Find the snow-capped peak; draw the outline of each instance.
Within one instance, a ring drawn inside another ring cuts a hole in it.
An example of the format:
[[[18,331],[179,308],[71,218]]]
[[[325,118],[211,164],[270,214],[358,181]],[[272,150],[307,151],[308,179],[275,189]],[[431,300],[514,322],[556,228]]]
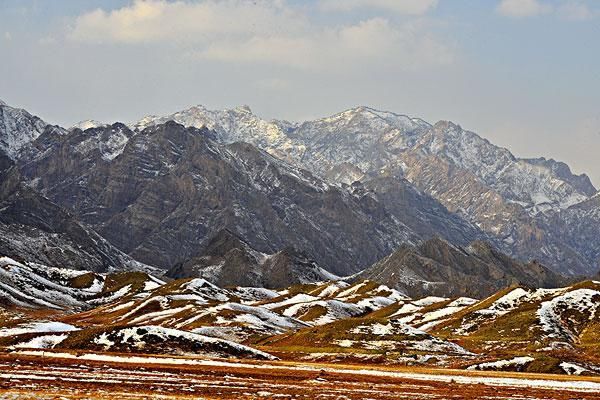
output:
[[[0,99],[0,106],[7,106],[7,105],[4,101]]]
[[[305,123],[316,123],[320,122],[324,123],[343,124],[355,123],[368,125],[366,127],[374,129],[383,129],[391,127],[395,127],[401,129],[415,129],[417,126],[426,127],[432,126],[420,118],[414,118],[404,114],[400,114],[392,112],[379,110],[366,106],[358,106],[329,116]]]
[[[84,131],[88,129],[106,126],[109,124],[104,123],[94,120],[84,120],[74,124],[71,128],[70,126],[69,130],[78,129]]]
[[[48,123],[20,108],[14,108],[2,102],[0,110],[0,149],[4,151],[10,158],[15,158],[18,152],[24,147],[40,136],[48,125]]]
[[[566,164],[547,159],[521,159],[516,157],[507,149],[495,145],[488,140],[449,121],[439,121],[415,146],[428,154],[441,158],[460,168],[473,174],[509,202],[520,204],[533,214],[553,209],[563,209],[587,199],[595,190],[587,177],[573,175]]]
[[[132,125],[137,129],[173,120],[185,126],[206,127],[216,131],[222,141],[228,143],[238,141],[249,142],[278,157],[302,166],[322,176],[341,182],[349,182],[359,176],[391,166],[407,164],[403,157],[406,151],[417,148],[427,153],[444,159],[476,176],[510,202],[521,204],[533,214],[547,210],[564,208],[587,199],[594,190],[584,178],[572,175],[565,164],[547,160],[534,160],[518,159],[508,150],[495,145],[475,133],[465,130],[458,124],[448,121],[439,121],[434,126],[421,119],[362,105],[325,117],[300,123],[290,123],[278,120],[268,121],[257,116],[245,105],[219,111],[213,111],[200,105],[163,117],[147,117]],[[348,166],[341,172],[337,171],[344,165]]]
[[[251,108],[247,105],[242,105],[235,108],[235,110],[239,112],[250,114],[252,114],[252,112]]]

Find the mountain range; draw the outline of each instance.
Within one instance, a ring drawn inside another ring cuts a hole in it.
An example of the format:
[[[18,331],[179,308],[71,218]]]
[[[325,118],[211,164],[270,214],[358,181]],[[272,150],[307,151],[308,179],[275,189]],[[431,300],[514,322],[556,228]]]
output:
[[[170,120],[189,126],[206,126],[215,131],[222,142],[246,141],[282,159],[300,166],[333,183],[350,184],[358,180],[364,182],[383,177],[404,179],[420,192],[431,196],[450,211],[458,215],[491,237],[497,247],[522,260],[536,259],[563,273],[574,275],[589,273],[598,269],[600,254],[597,250],[597,240],[577,240],[582,236],[589,237],[590,224],[583,224],[573,215],[582,215],[574,210],[597,194],[597,190],[585,174],[575,175],[565,163],[543,158],[523,159],[454,123],[442,121],[432,125],[420,119],[364,107],[358,107],[325,118],[299,123],[275,120],[267,121],[255,116],[247,106],[221,111],[211,111],[199,105],[164,117],[149,116],[129,125],[138,130]]]
[[[500,289],[490,281],[531,285],[559,285],[559,275],[593,275],[600,269],[600,196],[586,175],[574,175],[566,164],[549,159],[522,159],[453,123],[441,121],[433,125],[417,118],[360,107],[321,119],[299,123],[260,119],[247,106],[217,112],[198,106],[164,117],[150,116],[128,124],[85,121],[69,129],[47,124],[27,111],[0,104],[0,157],[5,173],[2,184],[5,201],[0,227],[7,233],[0,244],[5,255],[49,265],[104,271],[128,265],[148,271],[155,267],[174,277],[202,276],[224,285],[239,284],[243,275],[255,286],[276,287],[368,272],[387,281],[392,277],[373,272],[402,252],[414,255],[394,264],[396,275],[423,268],[423,246],[434,246],[442,253],[454,249],[473,249],[473,243],[481,243],[494,260],[466,252],[470,265],[478,271],[484,265],[489,275],[474,276],[477,296]],[[447,292],[457,296],[468,289],[456,289],[466,266],[455,262],[455,257],[425,263],[447,273],[421,277],[424,282],[453,276]],[[59,252],[46,249],[70,248],[77,257],[39,256]],[[59,228],[59,221],[70,221],[82,230]],[[24,202],[14,195],[35,197],[35,201]],[[46,207],[55,207],[39,216]],[[46,243],[32,247],[28,243]]]

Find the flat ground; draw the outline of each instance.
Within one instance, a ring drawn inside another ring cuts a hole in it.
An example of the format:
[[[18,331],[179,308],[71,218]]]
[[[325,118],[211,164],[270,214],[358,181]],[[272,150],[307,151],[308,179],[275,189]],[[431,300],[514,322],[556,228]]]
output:
[[[128,355],[107,355],[36,352],[14,352],[0,355],[0,399],[176,399],[180,398],[209,399],[262,399],[266,398],[289,399],[428,399],[600,399],[600,379],[584,377],[578,378],[548,375],[505,373],[492,373],[414,368],[386,368],[280,362],[257,362],[166,357],[132,357]]]

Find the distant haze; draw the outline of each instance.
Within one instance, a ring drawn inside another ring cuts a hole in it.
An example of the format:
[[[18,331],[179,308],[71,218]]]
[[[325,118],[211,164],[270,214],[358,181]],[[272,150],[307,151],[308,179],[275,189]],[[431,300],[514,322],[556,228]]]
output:
[[[600,75],[597,70],[600,63],[600,3],[590,0],[487,0],[483,1],[455,0],[262,0],[158,1],[91,0],[69,1],[3,0],[0,4],[0,98],[10,105],[22,107],[52,123],[69,126],[82,119],[129,122],[148,114],[167,114],[199,103],[211,108],[228,108],[247,103],[261,117],[297,120],[317,118],[361,104],[423,118],[432,123],[442,119],[452,120],[523,157],[547,157],[567,162],[576,173],[586,172],[600,187]]]

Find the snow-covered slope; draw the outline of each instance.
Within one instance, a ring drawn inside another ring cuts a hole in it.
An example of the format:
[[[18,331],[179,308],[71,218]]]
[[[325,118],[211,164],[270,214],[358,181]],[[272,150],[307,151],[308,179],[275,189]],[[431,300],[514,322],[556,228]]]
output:
[[[596,341],[594,330],[600,321],[600,282],[588,281],[572,286],[554,289],[532,289],[517,287],[508,289],[478,303],[472,305],[462,312],[450,317],[447,321],[433,328],[432,332],[442,332],[473,339],[481,345],[498,340],[528,343],[528,346],[537,349],[548,347],[555,348],[569,348]]]
[[[451,161],[455,166],[471,172],[510,201],[519,203],[534,213],[552,208],[557,209],[564,208],[584,200],[596,192],[587,177],[573,175],[566,164],[544,159],[520,159],[511,154],[508,150],[494,145],[473,132],[465,131],[458,125],[443,121],[433,126],[423,120],[367,107],[357,107],[325,118],[299,123],[290,123],[286,121],[267,121],[255,116],[247,106],[221,111],[208,110],[201,105],[166,116],[149,116],[129,125],[139,130],[149,126],[173,120],[186,126],[208,127],[217,131],[224,142],[243,141],[252,143],[278,156],[293,160],[326,177],[334,168],[346,165],[356,167],[365,174],[391,167],[409,168],[402,156],[403,151],[415,148]],[[347,177],[339,176],[340,181],[352,183]]]
[[[221,288],[203,279],[183,279],[166,283],[139,273],[125,273],[104,275],[49,268],[2,258],[0,262],[0,286],[4,308],[0,308],[0,346],[100,351],[137,352],[164,354],[195,354],[214,357],[243,357],[271,359],[273,354],[283,358],[327,361],[356,360],[381,363],[432,364],[471,369],[495,369],[566,373],[593,373],[600,370],[597,330],[600,325],[600,283],[591,281],[556,289],[507,288],[485,299],[428,297],[413,299],[374,281],[362,281],[351,284],[340,280],[293,286],[278,291],[247,287]]]
[[[94,128],[105,126],[107,125],[107,124],[94,120],[84,120],[75,124],[68,129],[70,130],[75,129],[79,129],[84,131],[89,129]]]
[[[135,352],[167,354],[196,354],[200,353],[205,356],[220,357],[252,358],[266,360],[272,360],[277,358],[269,354],[234,342],[212,337],[208,337],[201,334],[156,326],[137,326],[112,330],[95,335],[87,343],[81,344],[79,340],[76,342],[78,350],[83,347],[93,350],[100,349],[104,351]],[[68,340],[63,346],[68,348]]]
[[[112,125],[100,124],[87,127],[83,135],[83,140],[78,141],[73,150],[87,158],[93,158],[95,153],[99,153],[103,161],[111,161],[123,152],[125,146],[133,134],[122,124],[117,123]]]
[[[209,110],[203,106],[197,105],[186,110],[166,116],[148,116],[136,122],[129,124],[132,129],[140,131],[148,127],[164,123],[168,121],[174,121],[185,126],[200,128],[205,127],[215,131],[221,141],[228,143],[240,141],[249,142],[278,156],[289,154],[289,157],[279,157],[286,159],[299,159],[302,155],[302,147],[298,148],[294,142],[286,135],[286,131],[291,129],[294,125],[284,121],[266,121],[254,115],[248,106],[241,106],[233,109],[219,111]]]
[[[52,129],[58,132],[63,130],[61,128],[48,126],[50,125],[38,117],[32,115],[24,109],[14,108],[0,101],[0,150],[4,151],[10,158],[14,159],[19,151],[28,144],[40,136],[47,128]]]
[[[412,145],[420,133],[430,126],[422,120],[388,112],[379,111],[366,107],[359,107],[322,119],[300,123],[293,123],[278,120],[266,121],[253,114],[248,106],[219,111],[209,110],[202,106],[195,107],[163,117],[149,116],[131,124],[132,128],[140,130],[150,126],[172,120],[187,126],[201,127],[205,126],[216,131],[219,135],[219,139],[225,142],[245,141],[255,145],[282,159],[298,163],[323,176],[329,176],[337,170],[341,182],[350,183],[359,178],[367,171],[379,168],[392,160],[387,156],[381,157],[383,152],[394,152]],[[351,178],[351,171],[345,170],[351,166],[355,175]]]
[[[456,167],[468,171],[476,176],[487,185],[501,194],[504,199],[522,205],[533,214],[551,209],[563,209],[585,200],[595,193],[595,189],[587,177],[573,175],[566,164],[544,159],[518,159],[506,149],[494,145],[473,132],[463,130],[460,126],[446,121],[438,123],[416,143],[415,149],[434,155],[450,162]]]
[[[87,271],[78,271],[46,267],[41,265],[33,264],[23,264],[7,257],[1,257],[0,262],[0,295],[6,302],[25,307],[43,307],[55,309],[68,308],[82,308],[86,306],[85,300],[90,299],[101,292],[104,280],[99,276],[93,275],[86,277],[87,283],[80,288],[71,287],[72,282],[76,281],[78,277],[86,276]]]
[[[8,257],[0,257],[0,297],[2,304],[18,307],[59,310],[83,310],[130,297],[137,294],[143,295],[144,291],[160,286],[163,282],[144,273],[98,274],[88,271],[78,271],[69,269],[50,267],[35,263],[22,263]]]
[[[146,297],[133,301],[128,298],[101,308],[102,312],[87,312],[70,318],[66,322],[90,325],[100,325],[109,321],[121,324],[134,325],[147,324],[164,326],[237,341],[246,341],[252,338],[276,335],[309,326],[321,325],[346,318],[362,316],[407,298],[396,291],[372,282],[362,282],[352,285],[342,282],[328,282],[294,286],[278,292],[255,288],[242,288],[222,289],[203,279],[196,278],[173,281],[157,289]]]

